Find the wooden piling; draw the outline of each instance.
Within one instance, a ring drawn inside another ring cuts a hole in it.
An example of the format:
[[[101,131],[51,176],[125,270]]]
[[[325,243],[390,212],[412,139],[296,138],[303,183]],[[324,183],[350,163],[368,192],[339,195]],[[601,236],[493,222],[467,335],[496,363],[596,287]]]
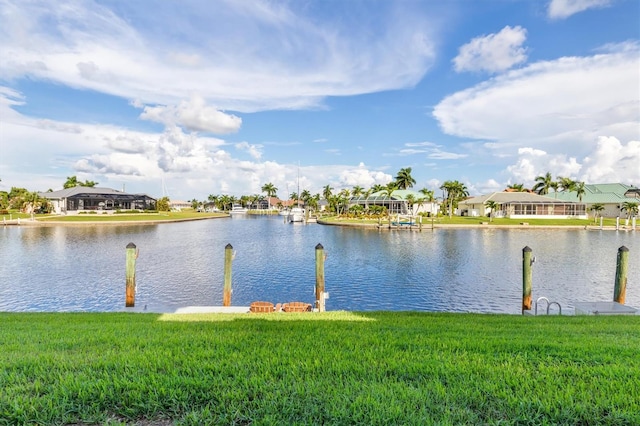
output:
[[[223,306],[231,306],[232,280],[232,270],[233,252],[233,248],[230,243],[225,246],[224,274],[223,301]]]
[[[629,249],[625,246],[621,246],[618,250],[616,266],[616,270],[614,292],[614,302],[617,302],[621,304],[625,304],[627,278],[628,262]]]
[[[523,289],[522,310],[522,314],[526,310],[531,310],[532,300],[531,291],[532,293],[532,249],[526,245],[522,250],[523,254]]]
[[[138,251],[135,244],[132,242],[126,246],[126,286],[125,303],[125,307],[135,307],[135,299],[136,287],[135,276],[136,260],[138,256]]]
[[[315,248],[315,258],[316,280],[315,292],[316,300],[316,307],[318,310],[318,312],[325,312],[325,286],[324,263],[325,257],[324,250],[322,244],[318,243]]]

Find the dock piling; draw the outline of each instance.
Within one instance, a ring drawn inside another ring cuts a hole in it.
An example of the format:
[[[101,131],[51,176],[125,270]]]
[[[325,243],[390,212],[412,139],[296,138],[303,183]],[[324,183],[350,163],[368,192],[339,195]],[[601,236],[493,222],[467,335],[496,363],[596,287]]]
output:
[[[628,261],[629,249],[625,246],[621,246],[618,250],[616,265],[616,270],[614,290],[614,301],[621,304],[625,304],[626,291],[627,277]]]
[[[324,249],[322,244],[318,243],[315,248],[315,257],[316,279],[315,293],[316,299],[316,307],[318,310],[318,312],[325,312],[325,283],[324,266],[325,256]]]
[[[532,302],[532,298],[531,294],[532,290],[532,265],[534,261],[532,259],[532,249],[526,245],[522,250],[523,254],[523,289],[522,310],[522,314],[526,310],[531,310]]]
[[[225,247],[224,274],[223,301],[223,306],[227,307],[231,305],[231,296],[232,290],[231,286],[232,282],[232,271],[233,251],[233,247],[229,242]]]
[[[135,299],[136,287],[135,276],[136,260],[138,256],[138,251],[135,244],[131,241],[126,247],[126,282],[125,307],[135,307]]]

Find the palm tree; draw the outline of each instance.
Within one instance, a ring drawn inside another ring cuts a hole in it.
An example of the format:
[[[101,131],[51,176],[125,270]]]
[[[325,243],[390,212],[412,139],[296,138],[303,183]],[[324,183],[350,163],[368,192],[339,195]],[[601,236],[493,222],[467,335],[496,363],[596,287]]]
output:
[[[485,206],[489,208],[490,210],[490,216],[489,214],[490,221],[491,223],[493,216],[493,212],[499,208],[499,203],[493,200],[489,200],[485,202]]]
[[[386,187],[381,191],[382,195],[388,197],[389,199],[389,208],[387,212],[389,216],[391,212],[391,208],[393,204],[392,199],[392,195],[394,191],[398,189],[397,184],[397,183],[393,181],[389,183],[388,183]]]
[[[577,184],[577,182],[567,177],[558,177],[558,185],[562,191],[575,191]]]
[[[266,193],[266,194],[268,198],[268,205],[269,209],[271,208],[270,201],[271,197],[275,197],[277,193],[278,189],[271,182],[265,184],[261,187],[261,191]]]
[[[364,189],[360,186],[357,185],[353,187],[351,191],[352,197],[358,197],[364,193]]]
[[[544,176],[537,176],[535,179],[536,183],[533,187],[532,190],[540,195],[544,195],[548,194],[549,190],[552,186],[553,180],[551,173],[547,172]]]
[[[580,202],[582,202],[583,196],[585,193],[585,182],[577,182],[574,189],[578,197]]]
[[[379,184],[374,184],[371,188],[372,193],[376,193],[384,190],[387,188],[383,185]]]
[[[453,211],[459,201],[469,195],[466,186],[462,183],[456,180],[452,181],[445,181],[440,189],[444,190],[446,194],[445,198],[447,207],[449,211],[449,217],[451,218],[453,214]]]
[[[412,194],[408,194],[405,199],[406,199],[408,209],[411,214],[413,214],[413,206],[416,202],[417,201],[414,195]]]
[[[307,190],[306,189],[302,191],[300,195],[301,199],[306,207],[308,201],[312,198],[311,193]]]
[[[372,188],[368,189],[369,190],[364,191],[363,195],[365,198],[365,210],[367,210],[368,212],[369,208],[368,201],[370,196],[372,192]]]
[[[329,201],[332,195],[332,190],[335,189],[330,186],[330,185],[326,185],[323,189],[323,194],[322,194],[325,200]]]
[[[557,193],[560,185],[559,182],[555,181],[550,183],[550,189],[551,187],[554,191],[554,197],[557,198]]]
[[[594,224],[596,221],[600,214],[600,212],[604,210],[604,204],[600,203],[595,203],[591,206],[590,210],[594,211]]]
[[[422,194],[423,194],[422,202],[426,201],[430,203],[431,204],[430,209],[430,215],[433,215],[434,212],[433,203],[435,200],[434,191],[426,188],[423,188],[418,191]]]
[[[622,202],[621,210],[627,212],[627,220],[628,220],[633,216],[637,216],[639,210],[638,203],[634,201],[627,201],[623,203]]]
[[[401,168],[396,177],[395,180],[398,189],[405,190],[412,187],[416,182],[414,178],[411,175],[412,167],[408,167],[406,168]]]
[[[25,197],[23,210],[27,213],[31,213],[31,219],[34,220],[35,210],[36,212],[38,202],[41,200],[37,192],[33,191],[35,192],[30,192],[26,193]]]
[[[525,192],[528,190],[524,188],[524,184],[520,183],[516,183],[514,184],[509,184],[507,187],[507,189],[517,192]]]

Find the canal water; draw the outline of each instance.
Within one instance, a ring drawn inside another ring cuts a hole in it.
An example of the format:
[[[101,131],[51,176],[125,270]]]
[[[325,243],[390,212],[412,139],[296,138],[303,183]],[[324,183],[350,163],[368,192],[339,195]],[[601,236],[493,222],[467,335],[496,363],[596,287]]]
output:
[[[10,226],[0,228],[0,311],[118,311],[124,308],[125,284],[125,248],[131,241],[140,249],[136,267],[136,306],[160,306],[174,308],[189,306],[222,306],[225,245],[231,244],[235,252],[232,280],[232,305],[247,306],[253,301],[287,302],[298,301],[314,303],[315,247],[319,242],[325,248],[325,283],[329,298],[326,302],[327,310],[397,310],[501,313],[520,314],[522,298],[522,249],[529,245],[536,259],[533,268],[533,301],[542,296],[560,303],[564,313],[573,313],[573,302],[612,301],[618,248],[624,245],[630,249],[626,305],[640,308],[640,239],[637,232],[586,230],[502,229],[441,229],[417,231],[382,231],[311,224],[285,224],[281,216],[248,216],[155,225],[34,227]]]

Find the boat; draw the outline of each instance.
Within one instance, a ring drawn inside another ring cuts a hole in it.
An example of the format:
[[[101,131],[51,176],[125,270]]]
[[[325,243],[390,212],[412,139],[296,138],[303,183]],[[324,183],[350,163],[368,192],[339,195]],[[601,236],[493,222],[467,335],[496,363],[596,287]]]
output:
[[[290,222],[304,222],[305,216],[305,209],[299,206],[298,206],[291,208],[287,217],[287,221]]]
[[[291,211],[287,208],[280,210],[278,214],[281,216],[289,216],[290,212]]]
[[[305,209],[300,206],[300,188],[299,169],[299,165],[298,167],[297,190],[297,205],[293,207],[289,210],[289,214],[287,216],[287,222],[291,223],[296,222],[304,222],[305,218]]]
[[[233,205],[231,210],[230,213],[231,214],[245,214],[249,211],[246,208],[240,205]]]

